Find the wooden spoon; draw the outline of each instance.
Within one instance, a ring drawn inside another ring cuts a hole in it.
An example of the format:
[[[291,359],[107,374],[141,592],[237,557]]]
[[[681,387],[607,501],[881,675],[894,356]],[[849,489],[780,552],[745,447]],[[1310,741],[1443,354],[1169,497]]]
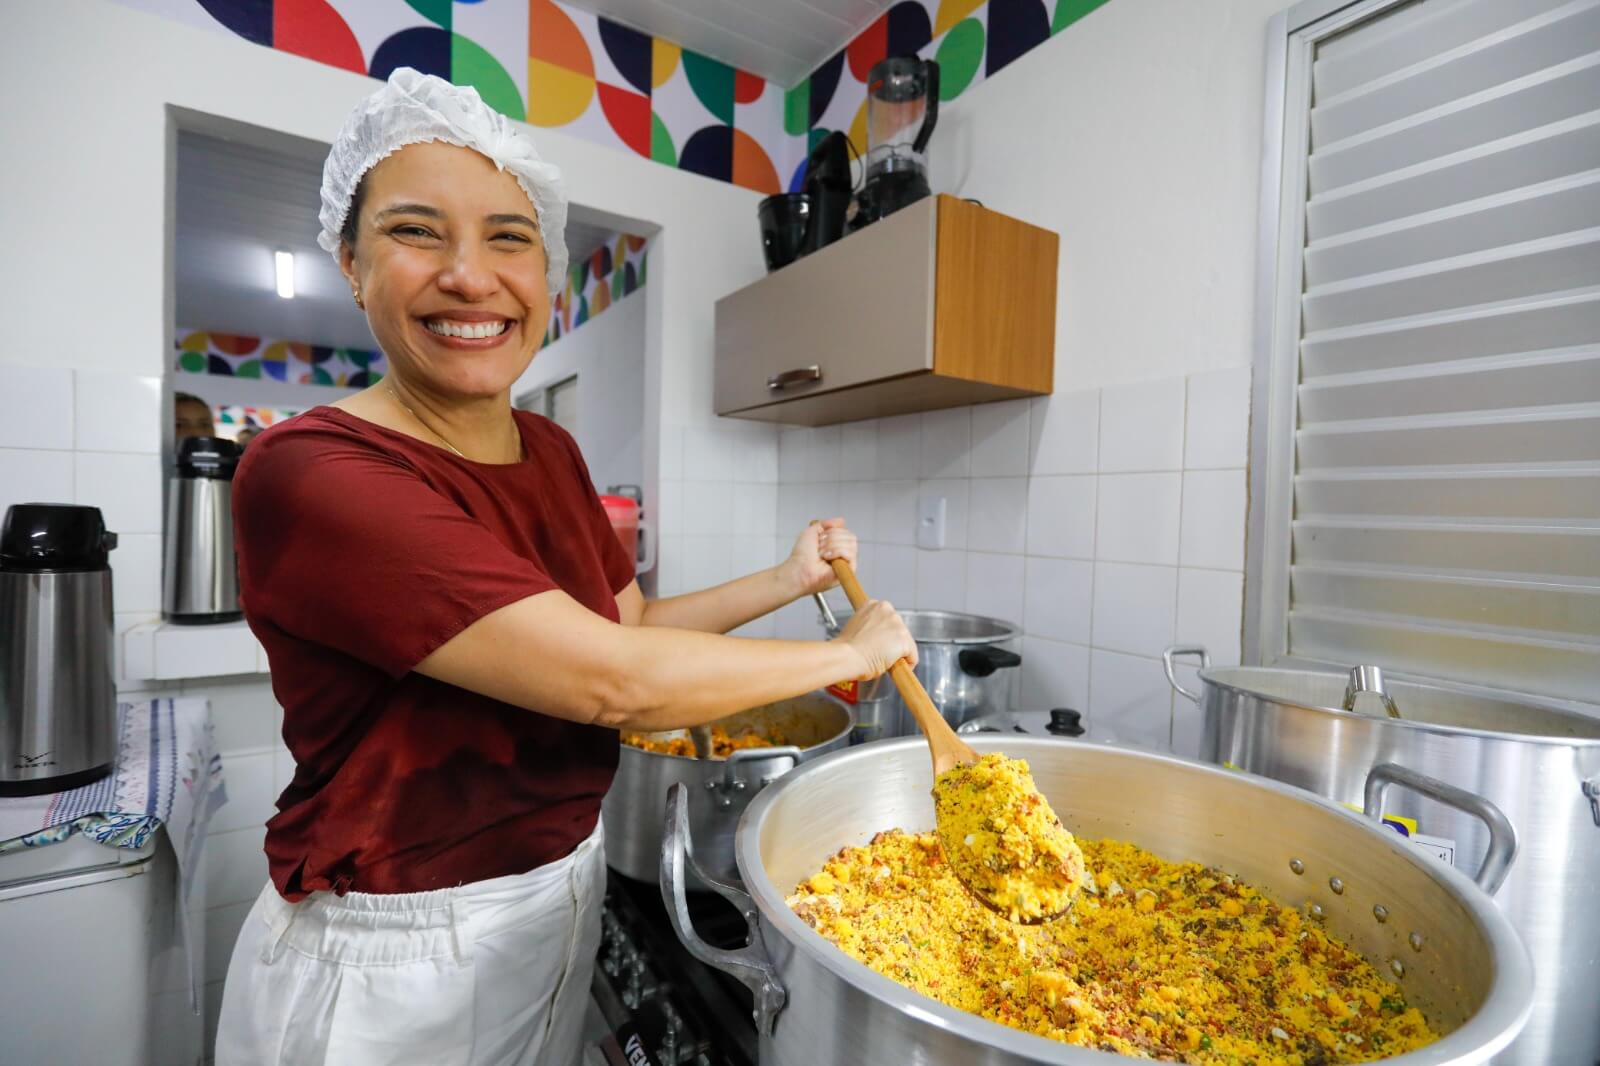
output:
[[[939,823],[938,836],[953,873],[972,897],[1016,923],[1037,924],[1054,920],[1071,908],[1084,875],[1083,857],[1069,837],[1071,861],[1055,888],[1070,887],[1071,892],[1057,911],[1038,914],[1020,914],[1013,900],[995,898],[984,886],[974,883],[973,876],[983,859],[971,850],[972,837],[953,829],[936,788],[936,818]],[[910,665],[902,658],[889,669],[893,681],[929,744],[935,782],[949,771],[978,764],[981,756],[958,736],[932,702]],[[837,559],[830,561],[839,582],[854,610],[860,611],[869,600],[847,560]],[[1026,791],[1035,792],[1031,780],[1026,780]],[[1043,798],[1035,795],[1034,800],[1041,803]]]
[[[956,766],[976,764],[980,756],[956,734],[933,703],[910,665],[902,658],[891,667],[890,674],[897,688],[929,744],[935,777]],[[860,611],[869,600],[848,561],[843,559],[833,559],[831,565],[853,609]]]

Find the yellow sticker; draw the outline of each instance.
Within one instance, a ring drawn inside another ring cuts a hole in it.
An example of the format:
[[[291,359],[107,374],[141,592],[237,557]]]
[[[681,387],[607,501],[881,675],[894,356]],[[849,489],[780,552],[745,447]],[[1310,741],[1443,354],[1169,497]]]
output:
[[[1382,823],[1408,839],[1418,835],[1418,823],[1413,819],[1409,817],[1385,813],[1381,818]],[[1363,808],[1359,805],[1348,803],[1342,803],[1346,808],[1358,814],[1363,813]]]

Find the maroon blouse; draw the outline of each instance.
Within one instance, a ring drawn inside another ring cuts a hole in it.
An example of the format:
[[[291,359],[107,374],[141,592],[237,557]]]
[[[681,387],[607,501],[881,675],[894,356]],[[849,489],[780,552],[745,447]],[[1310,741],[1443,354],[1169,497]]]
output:
[[[619,619],[614,597],[633,579],[633,566],[613,533],[571,436],[540,416],[516,413],[526,458],[510,466],[477,463],[331,407],[318,407],[261,435],[246,452],[233,489],[242,610],[268,655],[274,692],[284,711],[283,736],[297,769],[267,826],[266,849],[273,883],[291,902],[318,890],[394,893],[421,891],[518,873],[562,858],[592,831],[619,757],[617,733],[521,709],[411,672],[415,665],[474,621],[507,604],[557,587],[612,622]]]

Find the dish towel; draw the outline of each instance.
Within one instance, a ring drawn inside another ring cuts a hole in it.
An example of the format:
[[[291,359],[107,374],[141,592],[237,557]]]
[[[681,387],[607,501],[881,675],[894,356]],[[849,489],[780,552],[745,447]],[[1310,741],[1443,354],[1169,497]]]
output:
[[[0,798],[0,854],[24,848],[47,846],[81,833],[109,847],[139,849],[164,825],[179,866],[179,891],[174,901],[188,956],[192,1008],[199,1010],[202,966],[188,920],[191,889],[200,872],[205,836],[211,817],[226,801],[221,755],[217,752],[207,700],[161,698],[118,705],[118,752],[113,772],[102,780],[65,792],[28,797]]]

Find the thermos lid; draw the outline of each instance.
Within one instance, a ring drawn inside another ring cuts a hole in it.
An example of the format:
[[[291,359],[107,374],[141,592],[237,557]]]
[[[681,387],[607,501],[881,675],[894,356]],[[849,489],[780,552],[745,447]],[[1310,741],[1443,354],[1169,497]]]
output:
[[[179,476],[189,478],[206,478],[231,481],[241,454],[237,444],[227,439],[214,437],[190,437],[179,442],[176,465]]]
[[[106,530],[101,512],[97,507],[44,503],[10,505],[0,530],[0,569],[26,572],[102,570],[108,568],[108,552],[116,547],[117,535]]]

